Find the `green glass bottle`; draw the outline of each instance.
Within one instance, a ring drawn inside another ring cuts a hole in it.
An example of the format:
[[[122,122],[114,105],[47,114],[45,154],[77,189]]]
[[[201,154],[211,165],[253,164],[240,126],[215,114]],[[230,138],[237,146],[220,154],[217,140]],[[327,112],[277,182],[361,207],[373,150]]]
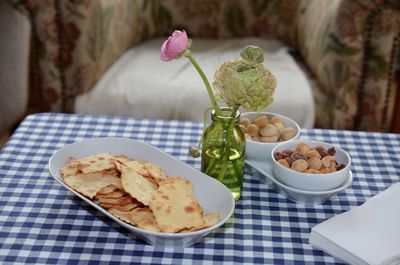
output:
[[[222,182],[232,193],[235,201],[239,200],[241,193],[243,180],[244,168],[245,140],[244,135],[239,126],[239,120],[240,114],[237,110],[234,114],[232,108],[221,108],[222,112],[222,115],[217,116],[213,110],[211,114],[212,123],[205,131],[203,138],[201,168],[202,172]]]

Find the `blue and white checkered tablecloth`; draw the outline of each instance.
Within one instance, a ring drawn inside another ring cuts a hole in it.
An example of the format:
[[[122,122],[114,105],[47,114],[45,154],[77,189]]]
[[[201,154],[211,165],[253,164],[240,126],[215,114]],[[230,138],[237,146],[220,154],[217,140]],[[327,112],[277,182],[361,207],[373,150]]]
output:
[[[201,129],[201,124],[191,122],[121,118],[116,117],[51,114],[44,113],[29,116],[23,122],[0,153],[0,264],[28,263],[47,264],[126,264],[134,262],[144,264],[218,264],[222,263],[291,264],[332,264],[341,262],[319,250],[312,248],[308,243],[310,228],[335,215],[361,204],[367,199],[400,180],[400,135],[315,129],[302,130],[301,138],[321,140],[339,145],[350,153],[353,163],[352,167],[354,182],[348,189],[321,205],[303,205],[292,202],[255,177],[246,169],[242,199],[237,204],[234,216],[227,224],[194,246],[183,249],[173,249],[150,246],[134,239],[129,232],[78,198],[54,181],[47,168],[49,159],[54,152],[65,145],[88,138],[109,136],[124,137],[145,141],[169,153],[190,165],[200,169],[200,160],[191,158],[186,150],[197,142]]]

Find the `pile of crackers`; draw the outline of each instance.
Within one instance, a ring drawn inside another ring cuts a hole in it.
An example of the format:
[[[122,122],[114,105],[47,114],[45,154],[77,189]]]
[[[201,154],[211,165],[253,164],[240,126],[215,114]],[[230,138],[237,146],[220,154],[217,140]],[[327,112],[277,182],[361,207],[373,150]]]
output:
[[[210,227],[219,222],[219,213],[206,213],[199,204],[193,191],[192,183],[184,177],[168,177],[160,167],[150,162],[132,159],[124,155],[114,156],[108,153],[101,153],[81,158],[71,158],[66,164],[61,167],[60,172],[66,184],[73,189],[85,196],[96,201],[101,206],[117,217],[125,222],[140,228],[156,232],[174,233],[195,231]]]

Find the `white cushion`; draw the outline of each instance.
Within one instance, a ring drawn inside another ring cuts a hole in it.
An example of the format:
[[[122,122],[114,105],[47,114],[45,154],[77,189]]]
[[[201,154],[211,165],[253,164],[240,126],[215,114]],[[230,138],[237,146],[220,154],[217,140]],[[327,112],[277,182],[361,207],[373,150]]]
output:
[[[165,62],[160,60],[160,48],[164,39],[157,38],[143,43],[126,51],[109,69],[91,91],[77,98],[75,108],[76,113],[93,114],[103,114],[149,118],[178,119],[184,120],[202,121],[204,111],[210,104],[206,89],[200,76],[187,58]],[[216,68],[224,62],[240,57],[240,53],[244,46],[250,44],[257,45],[265,50],[265,64],[277,78],[278,82],[273,103],[267,107],[265,111],[275,112],[289,117],[298,122],[301,127],[312,127],[314,122],[314,103],[311,88],[304,74],[289,53],[287,47],[277,41],[253,38],[245,39],[214,40],[200,39],[194,39],[191,51],[211,83]]]

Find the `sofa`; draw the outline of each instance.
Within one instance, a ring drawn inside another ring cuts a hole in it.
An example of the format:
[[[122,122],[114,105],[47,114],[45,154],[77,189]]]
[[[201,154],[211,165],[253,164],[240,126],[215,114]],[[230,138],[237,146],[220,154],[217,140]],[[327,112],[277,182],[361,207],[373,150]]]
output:
[[[188,1],[176,0],[118,0],[114,1],[100,0],[85,1],[31,0],[9,0],[12,5],[29,19],[32,34],[31,45],[32,58],[31,69],[31,102],[41,111],[66,112],[76,112],[77,99],[87,96],[100,84],[102,79],[128,51],[155,39],[167,36],[175,29],[184,29],[195,42],[199,39],[209,39],[229,41],[234,39],[255,38],[265,40],[274,40],[284,45],[303,73],[312,90],[311,115],[315,115],[314,127],[351,130],[389,131],[393,117],[397,87],[392,85],[398,51],[400,19],[400,3],[395,0],[333,0],[329,1],[311,0],[192,0]],[[144,106],[151,108],[162,102],[165,91],[161,91],[152,102],[145,102]],[[301,98],[303,94],[292,94],[288,91],[286,97]],[[103,103],[112,105],[111,98]],[[112,107],[110,112],[105,114],[115,115]],[[191,102],[185,108],[191,109]],[[86,106],[81,100],[80,106]]]

